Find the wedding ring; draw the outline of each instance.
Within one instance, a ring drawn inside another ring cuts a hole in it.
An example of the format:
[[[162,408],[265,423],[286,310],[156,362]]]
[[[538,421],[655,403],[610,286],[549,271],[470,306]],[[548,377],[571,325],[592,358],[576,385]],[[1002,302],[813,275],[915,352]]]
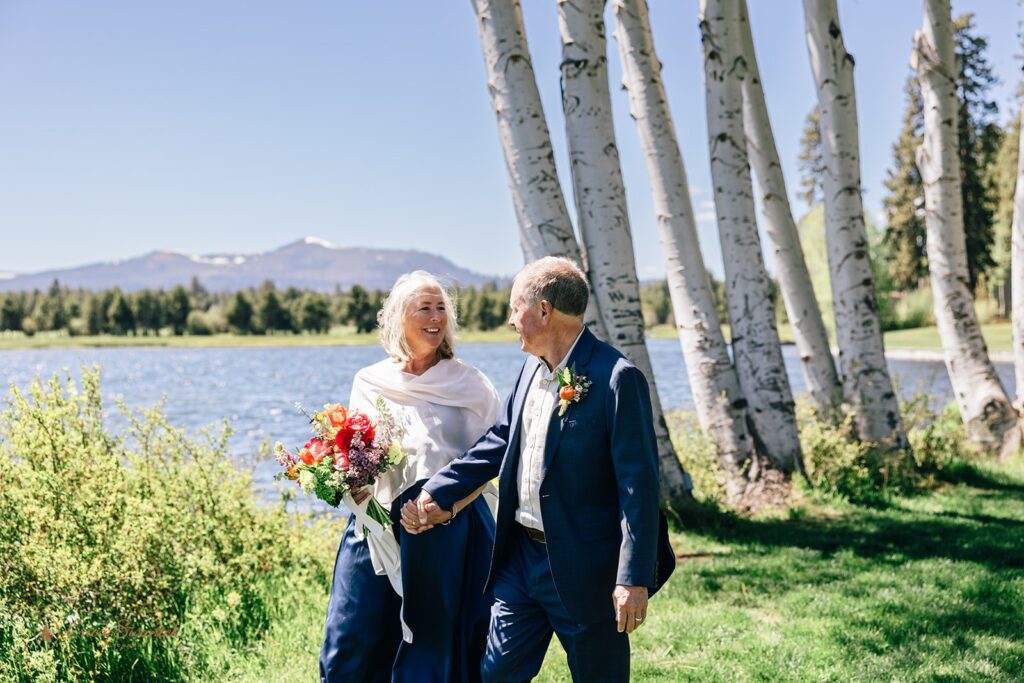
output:
[[[641,617],[637,616],[639,617],[635,617],[635,622],[639,623],[644,621],[645,617]]]

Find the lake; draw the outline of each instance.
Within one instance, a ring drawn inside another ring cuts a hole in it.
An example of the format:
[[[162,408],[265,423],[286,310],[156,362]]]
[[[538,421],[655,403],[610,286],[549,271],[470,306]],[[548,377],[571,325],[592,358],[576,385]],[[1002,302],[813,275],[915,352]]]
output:
[[[222,348],[185,349],[175,348],[56,349],[0,351],[0,376],[24,389],[36,377],[69,370],[77,378],[80,365],[101,365],[103,394],[108,408],[117,397],[133,408],[151,407],[165,397],[164,412],[172,423],[192,430],[228,418],[235,432],[231,442],[231,453],[242,460],[255,454],[262,440],[283,441],[288,447],[299,447],[308,437],[306,421],[293,407],[296,401],[313,410],[329,402],[347,402],[351,380],[357,369],[385,358],[380,346],[340,346],[334,347]],[[692,408],[692,398],[678,341],[670,339],[651,339],[647,342],[664,408]],[[516,343],[460,344],[459,355],[489,376],[502,396],[510,390],[524,357]],[[890,367],[902,397],[922,390],[934,395],[939,406],[954,399],[945,368],[941,362],[890,360]],[[790,381],[796,394],[805,388],[796,347],[783,346]],[[271,459],[255,465],[254,476],[257,489],[268,494],[277,484],[270,479],[278,469]],[[1002,363],[996,365],[1005,387],[1014,395],[1013,365]]]

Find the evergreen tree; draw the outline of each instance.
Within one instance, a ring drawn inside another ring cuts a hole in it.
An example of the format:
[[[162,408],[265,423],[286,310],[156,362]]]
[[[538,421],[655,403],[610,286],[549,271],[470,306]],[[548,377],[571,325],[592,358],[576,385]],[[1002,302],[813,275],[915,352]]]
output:
[[[188,315],[191,310],[191,304],[189,295],[183,287],[179,285],[173,288],[168,294],[164,308],[165,318],[166,323],[172,328],[174,335],[179,336],[184,334],[188,318]]]
[[[916,289],[921,281],[929,277],[925,250],[926,238],[923,187],[916,161],[916,151],[922,140],[923,114],[920,87],[916,78],[911,76],[906,83],[907,105],[900,137],[893,147],[893,168],[889,170],[885,183],[888,193],[883,202],[888,226],[883,238],[887,256],[887,278],[897,290]]]
[[[138,294],[136,300],[136,320],[138,327],[142,328],[144,334],[152,333],[158,336],[162,323],[163,316],[160,297],[152,291],[147,289]]]
[[[274,289],[265,289],[259,306],[259,319],[262,329],[268,331],[294,331],[292,314],[282,304]]]
[[[123,295],[119,289],[114,289],[112,296],[112,300],[107,309],[108,328],[115,334],[122,335],[127,335],[129,332],[135,335],[136,329],[136,318],[127,298]]]
[[[801,185],[804,189],[800,194],[809,207],[822,200],[822,178],[825,171],[825,166],[821,149],[820,114],[820,108],[816,105],[807,116],[801,139],[801,151],[799,155],[799,166],[801,174]]]
[[[377,324],[376,315],[379,305],[375,306],[367,290],[358,285],[354,285],[348,293],[348,301],[345,314],[345,322],[355,327],[357,332],[366,333],[373,331]]]
[[[9,293],[4,296],[2,304],[0,304],[0,331],[18,331],[22,329],[22,322],[25,316],[25,309],[22,297],[16,293]]]
[[[330,307],[327,298],[321,294],[314,292],[304,296],[301,312],[301,329],[305,331],[316,332],[324,334],[329,331],[331,323]]]
[[[995,265],[992,255],[993,239],[993,221],[997,200],[996,181],[990,169],[995,166],[1003,134],[994,119],[999,109],[989,93],[996,80],[987,60],[988,41],[975,33],[973,14],[968,13],[954,20],[955,44],[959,70],[957,89],[960,106],[958,126],[958,146],[961,170],[964,222],[970,286],[973,291],[980,277]],[[884,242],[888,256],[887,273],[895,287],[903,290],[914,289],[928,276],[924,208],[924,191],[915,156],[922,139],[923,115],[920,86],[913,75],[906,86],[907,104],[901,136],[893,148],[894,167],[889,171],[886,186],[888,193],[883,201],[888,224]]]
[[[253,331],[253,323],[254,309],[247,296],[242,292],[237,292],[227,311],[227,322],[236,333],[247,334]]]
[[[960,102],[958,137],[960,153],[965,232],[970,284],[972,291],[981,275],[995,265],[991,255],[993,236],[993,222],[997,201],[995,182],[989,170],[994,164],[1004,134],[996,121],[998,107],[990,92],[997,81],[986,56],[988,41],[977,34],[973,13],[966,13],[954,21],[955,49],[959,71],[957,91]]]

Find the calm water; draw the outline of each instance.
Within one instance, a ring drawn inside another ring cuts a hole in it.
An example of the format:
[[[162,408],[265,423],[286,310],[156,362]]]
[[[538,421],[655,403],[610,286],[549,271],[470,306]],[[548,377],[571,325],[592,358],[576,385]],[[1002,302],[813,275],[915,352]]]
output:
[[[194,349],[140,348],[0,351],[0,376],[20,387],[26,387],[35,377],[69,369],[76,377],[82,364],[98,364],[103,368],[102,383],[105,399],[111,407],[116,396],[134,408],[151,407],[166,397],[165,412],[171,422],[191,430],[227,418],[235,431],[230,450],[239,459],[255,454],[262,440],[280,440],[290,446],[298,446],[308,438],[305,420],[294,408],[295,401],[313,409],[327,402],[347,402],[352,377],[358,369],[385,357],[379,346],[336,347],[232,348]],[[691,407],[692,400],[679,345],[675,340],[661,339],[648,341],[661,399],[666,408]],[[503,396],[509,391],[524,357],[517,344],[464,344],[459,347],[461,357],[483,370]],[[889,362],[902,396],[922,390],[935,395],[940,404],[952,400],[952,391],[942,362],[893,361]],[[785,346],[784,354],[794,392],[805,390],[797,352],[794,346]],[[272,461],[255,465],[256,486],[265,491],[275,486],[271,478],[278,468]],[[1014,392],[1012,364],[996,365],[1007,391]]]

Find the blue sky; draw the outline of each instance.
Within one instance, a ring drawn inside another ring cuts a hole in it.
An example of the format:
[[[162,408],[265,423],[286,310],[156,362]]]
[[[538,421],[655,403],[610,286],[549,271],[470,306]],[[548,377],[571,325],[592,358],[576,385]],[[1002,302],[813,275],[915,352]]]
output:
[[[422,249],[482,272],[507,275],[522,265],[517,230],[469,0],[295,0],[291,2],[182,0],[171,2],[2,0],[0,15],[0,271],[31,272],[133,256],[159,248],[204,253],[264,251],[306,235],[317,235],[338,245]],[[873,216],[880,212],[885,171],[900,124],[912,34],[922,21],[920,0],[839,0],[847,47],[855,57],[865,202]],[[722,273],[710,194],[702,66],[695,0],[650,0],[655,37],[698,214],[702,249],[713,272]],[[797,158],[801,128],[815,100],[799,0],[748,0],[755,42],[773,124],[791,194],[798,188]],[[613,88],[613,105],[639,270],[644,279],[664,276],[646,170],[625,91]],[[554,0],[522,0],[527,32],[563,183],[570,190],[557,78],[560,49]],[[1002,82],[996,92],[1004,121],[1020,69],[1016,54],[1019,6],[1015,0],[953,0],[954,15],[973,10],[981,33],[990,39],[990,60]],[[617,46],[609,40],[612,85],[621,81]]]

